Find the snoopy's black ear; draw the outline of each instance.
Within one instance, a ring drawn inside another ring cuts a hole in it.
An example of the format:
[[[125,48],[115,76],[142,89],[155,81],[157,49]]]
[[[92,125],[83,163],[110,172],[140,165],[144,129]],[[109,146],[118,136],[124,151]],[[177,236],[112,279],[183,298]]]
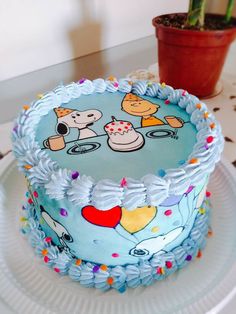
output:
[[[57,133],[61,135],[65,135],[64,136],[69,134],[69,129],[66,123],[62,122],[61,122],[57,124],[56,129]]]

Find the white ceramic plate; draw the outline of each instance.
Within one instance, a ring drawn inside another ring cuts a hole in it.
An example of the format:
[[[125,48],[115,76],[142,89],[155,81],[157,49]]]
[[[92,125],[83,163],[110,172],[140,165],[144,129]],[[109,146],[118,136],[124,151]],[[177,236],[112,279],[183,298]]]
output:
[[[13,157],[10,155],[1,162],[0,177],[0,183],[4,190],[5,199],[4,203],[0,208],[0,296],[15,311],[21,313],[44,313],[116,314],[189,313],[205,313],[214,309],[215,314],[217,307],[221,309],[224,304],[232,294],[236,279],[236,181],[232,175],[236,172],[225,162],[220,163],[212,176],[209,189],[212,193],[213,212],[212,219],[213,237],[209,238],[206,248],[203,252],[203,257],[192,262],[185,268],[169,277],[165,281],[157,282],[152,286],[144,288],[129,289],[124,295],[112,290],[104,293],[95,289],[87,289],[72,281],[67,276],[63,277],[57,274],[43,264],[39,258],[35,256],[32,249],[25,238],[19,233],[20,223],[20,208],[23,203],[26,188],[24,178],[18,173]]]

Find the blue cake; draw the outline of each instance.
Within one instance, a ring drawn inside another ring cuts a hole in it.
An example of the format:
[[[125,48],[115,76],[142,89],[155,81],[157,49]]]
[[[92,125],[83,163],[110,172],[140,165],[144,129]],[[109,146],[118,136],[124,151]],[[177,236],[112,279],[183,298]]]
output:
[[[223,147],[223,139],[219,125],[212,114],[208,112],[206,105],[196,97],[181,89],[175,90],[168,85],[144,81],[133,81],[111,77],[106,80],[100,79],[91,80],[85,79],[65,86],[61,85],[50,92],[40,95],[39,99],[23,107],[12,132],[14,153],[18,162],[19,168],[24,174],[27,182],[27,201],[23,208],[23,222],[22,232],[27,235],[30,243],[46,265],[61,275],[67,274],[74,280],[87,287],[95,287],[105,291],[113,287],[122,293],[129,287],[146,286],[164,278],[187,264],[196,256],[200,256],[209,228],[210,194],[207,190],[209,177],[220,157]]]

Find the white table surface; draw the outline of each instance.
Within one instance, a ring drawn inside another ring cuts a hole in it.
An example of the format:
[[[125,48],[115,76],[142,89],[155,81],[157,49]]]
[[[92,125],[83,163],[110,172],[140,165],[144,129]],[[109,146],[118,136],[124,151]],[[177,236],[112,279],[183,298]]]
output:
[[[98,77],[106,77],[110,75],[115,75],[122,78],[132,71],[130,75],[139,78],[157,79],[156,50],[156,41],[153,35],[145,38],[78,59],[57,65],[31,73],[9,80],[0,82],[0,106],[2,113],[0,117],[0,159],[4,157],[11,149],[10,134],[13,120],[22,106],[35,99],[36,95],[51,89],[62,81],[66,83],[77,80],[82,77],[87,77],[91,79]],[[223,87],[223,91],[217,96],[213,98],[204,100],[210,109],[215,115],[222,125],[223,133],[226,139],[225,145],[224,156],[233,164],[236,170],[236,57],[236,41],[231,47],[223,72],[220,83]],[[236,291],[232,291],[232,295],[210,314],[219,313],[235,314],[236,304]],[[0,298],[0,314],[8,314],[13,313],[4,302]]]

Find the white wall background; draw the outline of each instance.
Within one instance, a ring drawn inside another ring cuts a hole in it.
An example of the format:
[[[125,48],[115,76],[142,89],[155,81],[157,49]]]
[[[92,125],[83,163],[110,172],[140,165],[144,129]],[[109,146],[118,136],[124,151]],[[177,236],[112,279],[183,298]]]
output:
[[[152,18],[157,15],[171,12],[186,11],[188,4],[188,0],[76,0],[9,0],[0,2],[0,81],[55,64],[126,42],[154,34],[154,30],[151,24]]]

